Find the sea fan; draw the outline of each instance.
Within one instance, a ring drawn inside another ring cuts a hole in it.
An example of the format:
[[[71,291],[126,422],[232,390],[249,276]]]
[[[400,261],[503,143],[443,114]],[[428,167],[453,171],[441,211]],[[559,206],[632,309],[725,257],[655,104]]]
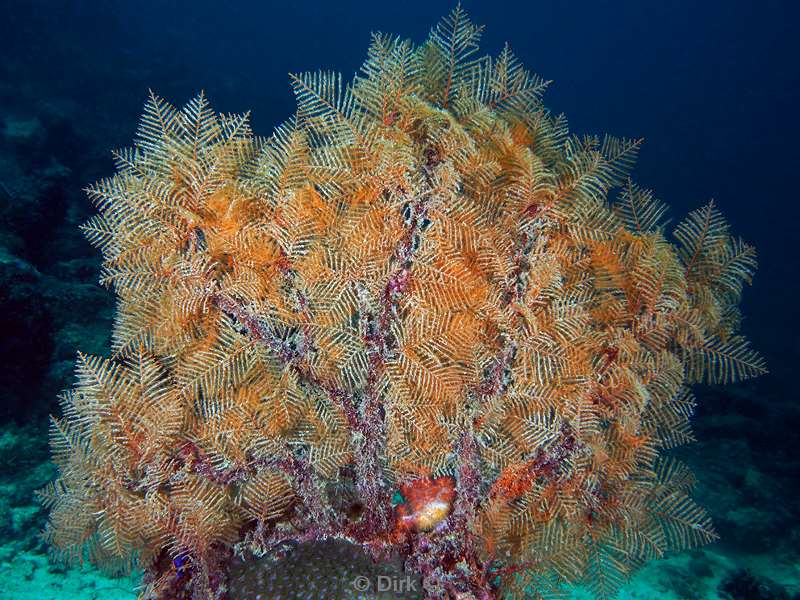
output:
[[[672,548],[693,547],[715,539],[710,520],[688,496],[693,480],[688,468],[663,452],[691,439],[692,382],[729,382],[764,372],[764,363],[737,332],[739,296],[755,269],[754,249],[732,236],[713,202],[690,215],[675,231],[675,245],[665,236],[664,205],[628,178],[642,141],[569,135],[564,117],[552,117],[539,100],[547,82],[525,70],[507,46],[496,59],[476,56],[481,32],[458,7],[420,45],[376,33],[363,69],[349,85],[327,71],[291,76],[299,110],[267,140],[252,136],[246,115],[216,115],[202,94],[179,110],[151,93],[133,149],[116,152],[117,174],[88,189],[100,212],[83,229],[104,256],[101,281],[118,295],[111,359],[78,356],[76,388],[62,397],[64,417],[52,420],[53,453],[61,476],[41,494],[52,515],[45,536],[65,557],[141,565],[146,571],[143,598],[220,597],[235,562],[234,591],[292,570],[267,567],[294,546],[313,556],[315,544],[357,549],[377,561],[397,561],[420,581],[427,598],[493,598],[556,593],[568,584],[584,582],[600,597],[612,596],[632,569]]]

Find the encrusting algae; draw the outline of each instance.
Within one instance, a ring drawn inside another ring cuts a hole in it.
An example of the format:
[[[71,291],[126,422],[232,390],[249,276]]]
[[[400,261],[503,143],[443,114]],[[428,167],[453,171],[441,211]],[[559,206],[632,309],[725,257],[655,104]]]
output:
[[[87,236],[104,254],[101,280],[118,298],[111,359],[78,355],[76,387],[62,396],[63,416],[52,420],[52,450],[61,475],[39,495],[51,513],[45,537],[60,557],[146,571],[140,598],[269,598],[251,587],[258,581],[320,599],[303,578],[302,557],[342,551],[357,565],[394,565],[392,572],[419,582],[421,598],[482,599],[545,596],[572,583],[585,583],[599,597],[612,596],[632,569],[672,548],[692,547],[716,539],[710,519],[688,496],[694,480],[687,467],[664,452],[691,440],[692,382],[724,383],[764,373],[764,362],[738,333],[740,294],[756,267],[754,249],[733,237],[713,202],[690,214],[674,231],[674,244],[664,234],[664,205],[629,179],[641,140],[570,136],[564,117],[551,115],[539,100],[548,83],[525,70],[506,46],[497,58],[476,57],[481,30],[457,7],[421,46],[376,33],[361,71],[349,86],[328,72],[291,76],[299,110],[267,140],[252,135],[246,115],[216,115],[201,94],[180,111],[151,94],[133,147],[116,153],[117,174],[88,189],[100,213],[83,226]],[[342,588],[343,574],[328,579],[347,598]]]

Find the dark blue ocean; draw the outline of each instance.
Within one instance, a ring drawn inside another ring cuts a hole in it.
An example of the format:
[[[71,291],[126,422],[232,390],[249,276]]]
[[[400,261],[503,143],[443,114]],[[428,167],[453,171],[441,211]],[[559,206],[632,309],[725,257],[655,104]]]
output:
[[[800,405],[797,392],[800,344],[800,3],[787,0],[531,1],[464,1],[463,6],[474,22],[485,25],[482,52],[496,55],[507,41],[526,68],[553,82],[543,99],[553,113],[566,113],[572,132],[645,138],[634,177],[670,206],[672,225],[713,197],[735,234],[757,247],[759,266],[753,284],[744,291],[742,329],[766,359],[770,374],[729,387],[697,387],[698,406],[693,422],[698,441],[677,451],[698,475],[697,500],[707,507],[721,538],[715,544],[647,566],[622,593],[624,598],[800,599]],[[0,0],[0,411],[0,599],[135,598],[135,579],[110,579],[89,567],[68,570],[49,560],[39,534],[48,515],[32,494],[54,476],[47,446],[48,414],[59,412],[57,395],[71,384],[75,351],[107,356],[114,306],[112,295],[97,284],[101,259],[77,228],[95,212],[82,188],[114,172],[110,150],[130,145],[149,89],[179,106],[203,89],[217,112],[251,112],[254,132],[265,136],[294,112],[295,103],[287,74],[327,68],[351,78],[364,60],[372,31],[388,32],[419,43],[454,4],[440,1],[337,2]]]

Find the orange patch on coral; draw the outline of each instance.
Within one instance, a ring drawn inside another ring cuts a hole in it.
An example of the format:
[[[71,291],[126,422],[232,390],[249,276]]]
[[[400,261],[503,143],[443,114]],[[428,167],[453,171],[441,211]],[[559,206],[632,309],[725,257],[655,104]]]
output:
[[[396,530],[430,531],[450,514],[455,496],[455,480],[447,475],[433,479],[429,478],[420,479],[401,485],[400,490],[406,501],[396,507]]]

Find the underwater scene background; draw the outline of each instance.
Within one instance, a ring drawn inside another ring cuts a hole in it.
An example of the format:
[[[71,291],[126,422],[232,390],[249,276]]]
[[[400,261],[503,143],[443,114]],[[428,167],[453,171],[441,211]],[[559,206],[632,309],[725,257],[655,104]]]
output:
[[[543,100],[552,112],[566,114],[572,132],[645,139],[633,177],[668,204],[673,225],[713,197],[735,232],[757,248],[759,266],[752,286],[744,289],[742,330],[767,361],[769,374],[729,386],[694,386],[698,401],[693,423],[697,441],[674,451],[698,476],[693,497],[708,510],[720,540],[646,565],[620,592],[621,598],[778,599],[800,597],[800,411],[796,391],[800,351],[796,319],[800,283],[797,178],[800,167],[798,4],[790,1],[620,2],[470,2],[463,5],[474,22],[485,26],[481,50],[497,55],[507,41],[525,67],[553,82]],[[114,294],[97,284],[102,259],[78,229],[95,211],[83,189],[115,170],[110,150],[129,146],[150,89],[179,107],[203,89],[217,112],[250,112],[254,133],[267,136],[296,109],[287,74],[330,68],[348,78],[362,63],[371,32],[382,31],[420,42],[454,4],[443,2],[239,2],[3,1],[0,26],[0,310],[0,598],[135,598],[138,575],[115,577],[86,565],[67,568],[50,559],[40,535],[48,515],[33,494],[57,475],[48,450],[48,415],[59,413],[57,395],[72,384],[76,352],[108,357],[114,312]]]

